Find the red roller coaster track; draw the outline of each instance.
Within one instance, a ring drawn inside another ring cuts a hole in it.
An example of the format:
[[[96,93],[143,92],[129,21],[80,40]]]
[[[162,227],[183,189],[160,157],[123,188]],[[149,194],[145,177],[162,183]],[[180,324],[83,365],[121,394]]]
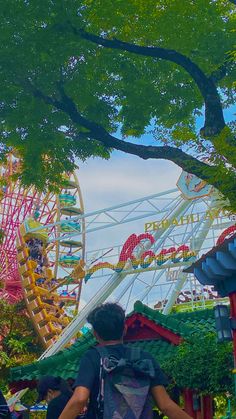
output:
[[[40,196],[36,190],[32,187],[27,189],[20,185],[19,181],[15,182],[10,181],[11,175],[18,169],[18,162],[13,156],[9,156],[7,167],[1,167],[1,180],[5,181],[5,186],[2,187],[0,206],[0,228],[3,233],[2,243],[0,245],[0,297],[11,303],[15,303],[22,299],[22,292],[18,268],[16,246],[16,236],[18,228],[27,217],[31,215],[39,203]],[[48,209],[48,200],[42,205],[40,219],[44,218],[44,223],[50,222],[52,218],[52,212],[56,205],[56,199],[53,200],[50,210]]]

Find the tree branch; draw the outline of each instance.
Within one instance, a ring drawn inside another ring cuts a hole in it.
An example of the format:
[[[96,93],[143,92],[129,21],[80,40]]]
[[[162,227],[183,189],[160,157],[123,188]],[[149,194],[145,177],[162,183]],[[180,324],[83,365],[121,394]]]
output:
[[[209,166],[184,152],[182,150],[175,147],[167,146],[147,146],[139,144],[135,144],[130,142],[121,140],[106,132],[105,136],[100,133],[98,129],[96,132],[91,132],[87,134],[81,133],[79,134],[78,139],[81,138],[95,139],[104,145],[105,147],[114,149],[130,154],[135,155],[145,160],[150,159],[162,159],[171,161],[176,164],[184,170],[192,173],[201,178],[203,174],[203,169]],[[210,178],[208,175],[206,180]]]
[[[177,148],[169,146],[148,146],[135,144],[121,140],[110,134],[100,125],[87,119],[80,114],[74,102],[64,91],[62,83],[61,82],[58,86],[61,97],[61,101],[52,98],[44,94],[39,90],[32,87],[35,96],[47,103],[64,112],[68,115],[73,123],[87,129],[87,133],[80,132],[77,139],[84,138],[90,140],[97,140],[107,148],[114,149],[130,154],[135,155],[145,160],[150,159],[163,159],[171,161],[176,164],[184,170],[193,174],[207,181],[217,174],[217,168],[213,166],[210,166]],[[221,188],[221,182],[215,181],[214,186],[220,190]]]
[[[141,46],[121,41],[116,39],[111,40],[87,32],[83,30],[77,30],[76,28],[72,27],[74,33],[84,39],[107,48],[122,50],[135,54],[166,60],[174,63],[182,67],[191,77],[194,80],[200,91],[204,100],[205,106],[205,122],[204,126],[201,130],[202,136],[207,137],[219,134],[225,126],[225,124],[222,107],[219,95],[213,79],[207,77],[201,69],[192,61],[184,55],[174,50],[150,46]]]
[[[230,69],[230,65],[232,68],[234,64],[235,65],[235,63],[233,63],[233,60],[230,60],[230,58],[222,64],[218,69],[212,72],[209,78],[210,79],[211,79],[213,83],[217,83],[223,79],[227,74]]]

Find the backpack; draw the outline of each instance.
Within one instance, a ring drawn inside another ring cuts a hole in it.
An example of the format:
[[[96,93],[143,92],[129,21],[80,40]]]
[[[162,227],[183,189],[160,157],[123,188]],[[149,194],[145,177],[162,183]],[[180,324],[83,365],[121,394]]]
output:
[[[151,380],[155,375],[155,370],[151,359],[141,359],[141,352],[139,348],[125,347],[125,358],[118,359],[109,353],[108,349],[105,347],[95,347],[100,355],[100,381],[98,399],[98,408],[97,419],[151,419],[153,418],[151,401],[149,395]]]

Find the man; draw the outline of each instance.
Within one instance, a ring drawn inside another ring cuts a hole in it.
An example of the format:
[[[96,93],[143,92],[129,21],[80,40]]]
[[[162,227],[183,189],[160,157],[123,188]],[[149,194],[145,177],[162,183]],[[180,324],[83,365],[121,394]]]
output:
[[[38,386],[38,390],[39,396],[37,402],[38,404],[44,399],[48,404],[47,414],[46,419],[58,419],[61,413],[65,407],[69,400],[72,395],[72,392],[67,384],[64,380],[59,377],[49,376],[43,376],[39,381]]]
[[[78,375],[75,384],[75,392],[58,419],[75,419],[78,414],[83,414],[88,407],[86,419],[97,419],[97,400],[100,389],[100,369],[101,359],[98,351],[94,347],[85,353],[81,360]],[[87,320],[92,325],[94,334],[100,346],[105,346],[111,356],[120,359],[125,356],[126,348],[123,344],[123,336],[125,332],[125,312],[119,305],[112,303],[106,303],[94,309],[89,315]],[[155,369],[155,373],[150,383],[150,391],[155,403],[161,411],[171,419],[190,419],[190,417],[176,404],[171,400],[166,391],[167,379],[156,362],[151,355],[141,350],[141,359],[150,359]]]

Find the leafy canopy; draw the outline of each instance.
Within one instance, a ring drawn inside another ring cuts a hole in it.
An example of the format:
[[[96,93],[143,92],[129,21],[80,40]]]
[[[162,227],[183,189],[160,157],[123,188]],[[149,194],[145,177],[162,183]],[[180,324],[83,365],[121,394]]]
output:
[[[207,394],[220,395],[230,391],[233,395],[233,378],[232,374],[233,364],[232,343],[219,344],[216,340],[216,335],[212,333],[207,335],[197,335],[190,339],[192,341],[186,341],[178,346],[174,359],[167,361],[163,367],[168,374],[173,377],[177,385],[181,388],[187,388],[196,389],[199,394]],[[206,380],[202,378],[206,376]]]
[[[39,189],[44,185],[51,187],[60,181],[62,172],[72,170],[76,157],[83,160],[91,156],[109,157],[113,148],[145,158],[162,158],[170,160],[187,170],[209,181],[217,187],[233,202],[236,160],[235,141],[231,127],[226,127],[222,110],[233,105],[233,61],[235,16],[233,3],[226,0],[162,0],[132,1],[88,0],[65,2],[46,0],[40,4],[35,0],[17,2],[10,0],[1,7],[0,15],[2,26],[0,48],[1,59],[0,74],[1,85],[2,145],[2,155],[12,148],[17,149],[23,158],[21,179],[26,184],[34,183]],[[151,131],[150,147],[143,142],[142,135]],[[200,134],[196,126],[197,117],[203,126]],[[122,134],[122,140],[114,134],[118,131]],[[133,136],[133,142],[126,141],[129,136]],[[212,166],[204,163],[206,157]]]
[[[2,300],[0,302],[0,378],[0,386],[2,390],[6,386],[9,369],[14,366],[33,362],[39,355],[42,349],[38,339],[32,327],[32,324],[23,302],[13,305],[8,304],[6,301]]]

